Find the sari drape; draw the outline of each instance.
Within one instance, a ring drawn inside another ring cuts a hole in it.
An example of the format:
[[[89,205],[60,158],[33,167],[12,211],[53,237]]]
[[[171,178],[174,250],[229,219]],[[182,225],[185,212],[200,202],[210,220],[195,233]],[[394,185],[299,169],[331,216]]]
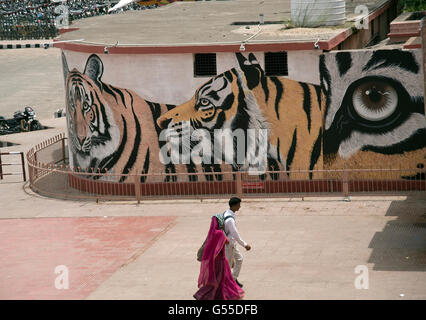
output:
[[[235,300],[243,298],[244,292],[237,284],[233,278],[230,267],[225,255],[225,245],[228,240],[223,231],[218,228],[218,223],[216,218],[212,216],[212,221],[210,227],[201,261],[200,272],[198,280],[198,286],[199,290],[193,296],[198,300]]]

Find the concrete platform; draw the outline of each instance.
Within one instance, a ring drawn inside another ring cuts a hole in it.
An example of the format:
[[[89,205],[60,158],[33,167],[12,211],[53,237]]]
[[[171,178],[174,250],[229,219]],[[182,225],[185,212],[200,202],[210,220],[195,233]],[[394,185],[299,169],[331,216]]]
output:
[[[8,118],[13,116],[14,111],[23,110],[26,105],[33,106],[36,113],[37,118],[41,120],[53,118],[53,113],[57,110],[65,107],[65,95],[60,50],[55,48],[46,49],[12,49],[0,50],[0,68],[1,72],[0,83],[0,95],[2,98],[0,102],[0,115]],[[28,41],[26,41],[14,42],[24,44]]]
[[[0,295],[2,299],[167,299],[190,300],[197,289],[199,264],[196,260],[196,252],[207,234],[211,216],[227,208],[226,200],[143,201],[138,205],[135,201],[114,202],[65,201],[43,197],[32,192],[27,183],[20,182],[18,176],[0,181],[0,250],[3,258],[0,262]],[[251,251],[242,250],[245,258],[239,280],[244,283],[245,299],[426,299],[426,196],[376,196],[352,197],[352,202],[343,202],[341,198],[327,197],[243,200],[237,219],[240,234],[252,247]],[[23,150],[61,130],[63,126],[63,118],[50,121],[56,128],[25,134],[25,140],[17,135],[13,140],[22,144],[18,147]],[[58,264],[68,267],[69,289],[55,289],[55,268]],[[355,285],[358,277],[368,275],[368,289],[357,289]]]
[[[210,216],[226,208],[226,200],[194,201],[145,201],[138,205],[134,202],[101,202],[67,201],[45,198],[33,193],[25,183],[0,182],[0,231],[2,258],[0,263],[1,299],[160,299],[191,300],[196,288],[199,264],[196,260],[196,252],[208,231]],[[246,299],[426,299],[426,261],[426,198],[398,197],[374,197],[352,198],[352,202],[344,202],[337,198],[304,198],[264,200],[244,200],[237,219],[240,233],[245,240],[252,245],[252,251],[242,253],[245,258],[240,278],[246,292]],[[69,290],[58,290],[54,288],[55,275],[54,270],[56,265],[67,265],[69,272]],[[356,289],[357,265],[368,270],[368,289]]]
[[[173,223],[174,217],[103,217],[101,218],[56,218],[34,219],[0,219],[0,253],[4,262],[0,264],[0,299],[83,299],[114,273],[118,269],[135,259],[163,232]]]

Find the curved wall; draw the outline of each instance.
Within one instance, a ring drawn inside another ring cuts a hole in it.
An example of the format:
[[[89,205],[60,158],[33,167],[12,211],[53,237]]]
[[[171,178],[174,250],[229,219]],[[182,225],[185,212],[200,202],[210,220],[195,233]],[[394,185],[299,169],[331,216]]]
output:
[[[217,77],[197,78],[193,76],[193,54],[103,54],[95,55],[65,50],[63,57],[71,166],[119,174],[145,173],[220,172],[236,169],[259,171],[272,170],[310,170],[380,166],[420,168],[425,161],[426,139],[423,100],[423,76],[420,50],[357,50],[317,54],[313,51],[294,53],[289,51],[289,77],[269,77],[264,74],[264,52],[217,53]],[[323,177],[322,173],[306,174],[305,179]],[[114,181],[125,182],[126,177],[118,177]],[[292,180],[292,174],[286,174],[283,178]],[[182,140],[172,140],[178,136]],[[273,179],[272,175],[264,178]]]

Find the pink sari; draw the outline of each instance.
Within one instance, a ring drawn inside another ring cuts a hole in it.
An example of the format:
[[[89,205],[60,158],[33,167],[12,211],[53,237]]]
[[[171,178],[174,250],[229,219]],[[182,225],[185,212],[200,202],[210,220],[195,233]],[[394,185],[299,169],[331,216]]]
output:
[[[198,300],[235,300],[243,298],[244,292],[236,283],[232,276],[231,270],[228,262],[225,256],[225,243],[228,240],[223,231],[219,229],[217,219],[213,217],[207,238],[201,262],[199,278],[198,279],[198,286],[199,290],[194,294],[194,298]]]

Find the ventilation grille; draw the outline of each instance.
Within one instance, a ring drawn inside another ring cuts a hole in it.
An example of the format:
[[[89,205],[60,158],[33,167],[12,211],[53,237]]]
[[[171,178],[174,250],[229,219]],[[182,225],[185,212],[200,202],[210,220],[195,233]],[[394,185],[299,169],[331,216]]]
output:
[[[265,55],[265,72],[266,76],[288,76],[287,52],[283,51],[281,52],[266,52]]]
[[[205,77],[214,76],[217,74],[216,61],[216,54],[214,53],[208,53],[206,54],[195,54],[194,57],[194,76],[197,77]]]

